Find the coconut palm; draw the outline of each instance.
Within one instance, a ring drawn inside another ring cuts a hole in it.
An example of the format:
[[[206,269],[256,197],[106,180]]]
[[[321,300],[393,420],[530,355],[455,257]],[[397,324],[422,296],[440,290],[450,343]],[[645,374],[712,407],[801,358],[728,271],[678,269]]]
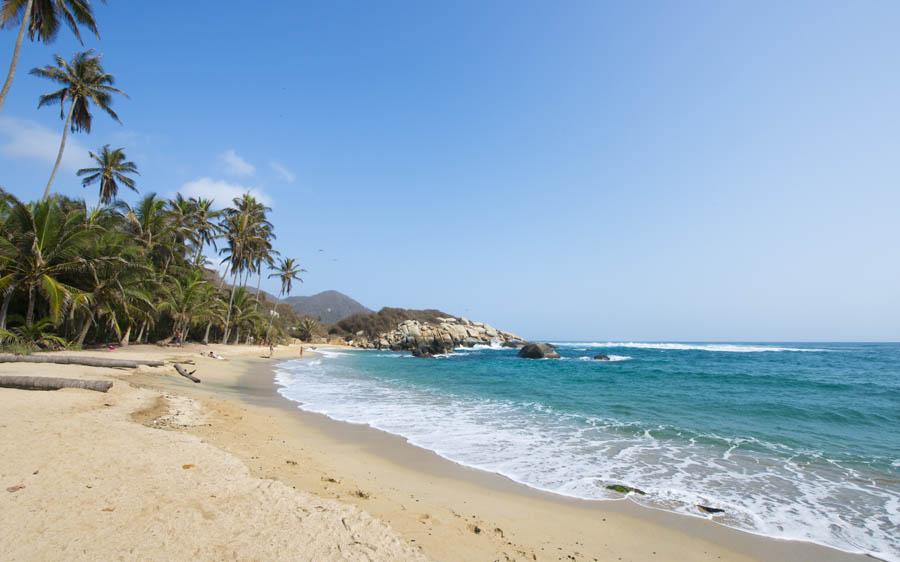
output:
[[[239,287],[235,292],[232,307],[232,318],[235,336],[233,344],[240,343],[241,331],[243,328],[248,338],[263,322],[263,315],[257,310],[258,304],[256,300],[245,287]]]
[[[293,281],[298,281],[303,282],[300,274],[306,271],[299,266],[294,258],[284,258],[280,260],[278,268],[268,276],[269,278],[278,277],[281,282],[280,296],[283,298],[290,295]],[[275,314],[271,314],[268,333],[271,329]]]
[[[30,327],[33,323],[36,300],[38,293],[46,300],[50,320],[57,322],[76,289],[62,280],[63,276],[85,270],[87,262],[83,255],[90,246],[97,232],[85,225],[83,213],[79,211],[65,212],[57,199],[51,199],[27,205],[14,197],[4,228],[9,241],[16,250],[16,257],[7,264],[9,283],[22,288],[27,296],[26,326]]]
[[[222,343],[228,343],[235,292],[240,276],[246,272],[247,276],[240,281],[242,288],[253,269],[255,262],[267,244],[271,248],[269,241],[274,237],[272,224],[266,219],[266,214],[272,209],[257,201],[251,194],[247,193],[242,196],[233,199],[234,207],[225,208],[222,227],[227,244],[220,252],[226,256],[221,263],[227,263],[232,273],[232,287],[225,322]]]
[[[200,197],[202,198],[190,198],[193,205],[193,214],[191,222],[192,230],[192,241],[196,246],[196,254],[194,258],[194,266],[203,266],[201,261],[203,248],[208,245],[212,245],[217,250],[215,241],[221,232],[221,228],[217,222],[221,215],[221,211],[217,211],[212,208],[213,200]]]
[[[56,161],[44,192],[44,199],[49,198],[50,190],[64,154],[68,132],[84,131],[90,134],[93,118],[91,111],[91,102],[104,111],[117,122],[121,122],[118,116],[111,106],[114,94],[126,94],[113,86],[115,81],[113,76],[105,72],[101,63],[101,57],[92,50],[76,53],[70,63],[58,55],[55,56],[55,64],[32,69],[30,74],[51,80],[64,86],[57,91],[40,96],[38,107],[55,104],[60,104],[60,117],[65,119],[62,137]],[[68,101],[69,107],[68,112],[64,109]]]
[[[78,169],[77,176],[87,176],[82,181],[82,186],[86,187],[95,183],[99,182],[99,192],[100,202],[105,205],[112,203],[117,197],[120,183],[133,191],[138,192],[135,182],[128,174],[140,175],[134,162],[128,161],[123,148],[111,149],[109,144],[103,146],[98,154],[89,151],[89,156],[97,163],[97,167]]]
[[[183,338],[190,327],[193,317],[205,294],[205,288],[208,284],[200,270],[193,269],[183,278],[175,278],[167,290],[165,298],[158,309],[171,315],[173,322],[171,338],[177,338],[180,334]],[[183,339],[177,342],[182,343]]]
[[[223,302],[221,293],[216,287],[209,283],[206,283],[200,292],[199,301],[193,320],[199,323],[206,323],[205,332],[202,340],[203,344],[209,344],[210,331],[214,324],[219,325],[224,324],[225,318],[225,303]]]
[[[2,111],[5,100],[11,87],[18,63],[25,34],[27,29],[31,41],[38,40],[49,45],[56,37],[60,27],[60,20],[64,21],[81,43],[82,39],[78,25],[83,25],[99,37],[99,34],[89,0],[2,0],[0,7],[0,28],[12,27],[18,23],[19,29],[8,74],[0,92],[0,111]]]
[[[307,272],[301,268],[294,258],[283,258],[279,263],[278,268],[268,276],[269,278],[278,277],[281,283],[281,288],[280,297],[289,296],[292,290],[292,285],[293,281],[298,281],[302,283],[301,273]]]

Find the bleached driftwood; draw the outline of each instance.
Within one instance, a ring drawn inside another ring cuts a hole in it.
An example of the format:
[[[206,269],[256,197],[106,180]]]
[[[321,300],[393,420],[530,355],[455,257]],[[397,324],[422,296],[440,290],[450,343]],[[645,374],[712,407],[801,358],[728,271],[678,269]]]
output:
[[[101,392],[107,392],[113,384],[112,381],[75,379],[54,377],[30,376],[2,375],[0,378],[0,387],[28,390],[39,390],[43,391],[56,390],[64,388],[77,388]]]
[[[26,355],[0,354],[0,363],[18,362],[35,363],[47,363],[77,365],[97,367],[120,368],[135,368],[143,365],[150,366],[163,366],[165,362],[158,360],[122,359],[110,358],[77,356],[75,355]]]
[[[200,383],[201,381],[200,379],[193,376],[193,374],[196,370],[188,372],[180,365],[176,363],[174,366],[178,374],[190,380],[195,383]]]

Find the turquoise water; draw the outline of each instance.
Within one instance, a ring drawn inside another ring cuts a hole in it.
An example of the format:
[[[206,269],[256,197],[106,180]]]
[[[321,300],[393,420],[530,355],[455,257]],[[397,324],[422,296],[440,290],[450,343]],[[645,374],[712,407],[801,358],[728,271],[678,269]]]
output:
[[[305,408],[339,420],[366,424],[396,434],[458,463],[493,471],[535,488],[588,499],[617,498],[604,486],[620,482],[648,492],[634,501],[701,517],[697,503],[722,508],[726,513],[711,517],[723,524],[775,537],[805,540],[900,561],[900,344],[780,344],[559,343],[563,359],[534,361],[517,358],[514,350],[493,348],[461,349],[448,356],[429,360],[381,351],[328,352],[320,359],[282,363],[277,379],[283,395]],[[595,353],[609,354],[615,361],[599,362],[588,360]]]

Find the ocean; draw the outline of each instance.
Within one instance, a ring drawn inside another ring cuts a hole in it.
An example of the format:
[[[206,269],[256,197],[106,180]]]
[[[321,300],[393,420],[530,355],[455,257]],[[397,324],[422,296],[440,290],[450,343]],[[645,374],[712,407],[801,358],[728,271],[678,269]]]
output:
[[[710,517],[721,524],[773,537],[804,540],[900,562],[900,344],[864,344],[557,342],[561,360],[529,360],[517,358],[515,350],[485,345],[429,360],[386,351],[325,351],[316,359],[281,363],[276,376],[280,393],[303,409],[396,434],[459,464],[495,472],[533,488],[585,499],[617,499],[623,497],[605,486],[624,483],[647,493],[629,497],[642,504],[696,516]],[[701,513],[698,504],[725,510],[715,515]],[[611,356],[608,362],[590,360],[598,352]]]

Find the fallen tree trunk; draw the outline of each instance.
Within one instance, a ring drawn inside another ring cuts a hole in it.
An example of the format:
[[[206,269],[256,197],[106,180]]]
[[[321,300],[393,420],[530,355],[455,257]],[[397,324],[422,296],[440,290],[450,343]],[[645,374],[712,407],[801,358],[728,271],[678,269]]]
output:
[[[185,370],[181,365],[175,364],[174,366],[178,374],[196,383],[200,383],[201,381],[200,379],[193,376],[193,374],[196,370],[190,372],[190,373]]]
[[[0,376],[0,387],[28,390],[39,390],[43,391],[56,390],[64,388],[78,388],[106,393],[114,383],[111,381],[74,379],[53,377],[31,376],[5,376]]]
[[[71,355],[26,355],[0,354],[0,363],[18,362],[35,363],[45,363],[79,365],[97,367],[122,368],[135,368],[142,365],[151,366],[163,366],[165,362],[158,360],[139,360],[106,358],[96,357],[87,357]]]

